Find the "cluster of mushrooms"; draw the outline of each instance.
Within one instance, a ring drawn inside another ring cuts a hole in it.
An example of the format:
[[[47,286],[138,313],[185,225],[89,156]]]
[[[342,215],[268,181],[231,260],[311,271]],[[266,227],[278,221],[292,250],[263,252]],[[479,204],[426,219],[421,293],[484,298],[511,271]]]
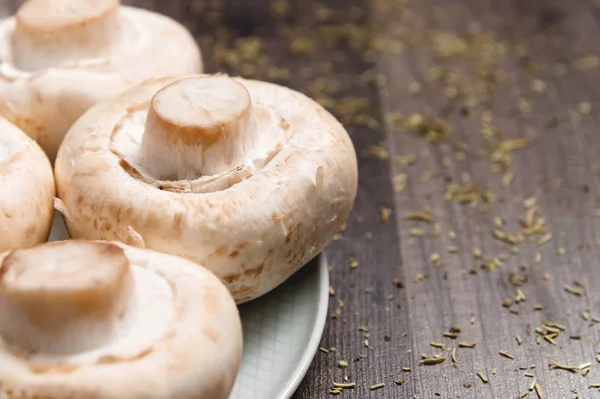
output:
[[[220,399],[229,397],[242,357],[242,331],[237,305],[256,298],[278,286],[319,253],[345,222],[357,194],[357,162],[352,142],[342,125],[316,102],[295,91],[269,83],[216,74],[203,74],[201,55],[194,39],[184,27],[163,15],[120,5],[119,0],[28,0],[14,16],[0,22],[0,397],[126,399]],[[71,239],[46,244],[56,209],[62,215]]]

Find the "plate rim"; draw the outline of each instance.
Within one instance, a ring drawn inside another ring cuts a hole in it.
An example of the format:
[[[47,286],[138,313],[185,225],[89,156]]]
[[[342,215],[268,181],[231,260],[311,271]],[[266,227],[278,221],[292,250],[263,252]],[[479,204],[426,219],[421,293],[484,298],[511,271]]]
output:
[[[276,397],[276,399],[289,399],[296,391],[303,380],[314,359],[324,332],[327,318],[327,314],[329,303],[329,276],[327,260],[324,252],[317,255],[319,268],[318,289],[319,295],[318,308],[315,317],[315,324],[306,349],[303,354],[301,360],[294,370],[285,386]]]
[[[313,259],[318,265],[317,289],[318,297],[317,310],[314,317],[314,325],[306,348],[303,352],[300,360],[292,372],[282,388],[273,399],[290,399],[294,394],[303,380],[314,359],[319,347],[320,342],[323,335],[327,319],[329,304],[329,274],[328,265],[325,253],[321,252]],[[55,228],[57,223],[63,225],[68,238],[56,237],[52,240],[68,240],[72,239],[69,235],[63,220],[60,220],[61,216],[55,211],[51,233]],[[47,241],[50,241],[51,236],[50,234]],[[307,265],[311,263],[307,261]]]

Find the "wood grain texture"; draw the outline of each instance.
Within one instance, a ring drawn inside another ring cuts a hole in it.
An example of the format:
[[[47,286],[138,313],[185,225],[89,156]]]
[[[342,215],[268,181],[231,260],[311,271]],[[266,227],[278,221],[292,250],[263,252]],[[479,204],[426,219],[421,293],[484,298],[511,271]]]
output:
[[[600,58],[600,3],[595,0],[417,0],[236,1],[132,0],[124,2],[162,12],[184,23],[201,43],[208,72],[225,72],[272,81],[297,89],[325,103],[346,125],[359,155],[360,181],[356,206],[341,240],[333,242],[326,251],[332,267],[331,280],[335,292],[329,310],[339,315],[327,323],[321,346],[337,348],[334,353],[318,353],[295,398],[326,398],[332,381],[354,380],[357,389],[344,391],[340,397],[371,398],[464,398],[483,399],[518,398],[532,383],[525,373],[535,373],[544,398],[598,398],[600,391],[587,387],[600,381],[600,362],[595,359],[600,346],[600,324],[591,323],[591,317],[600,317],[599,220],[597,216],[600,162]],[[513,235],[523,230],[519,220],[526,216],[525,200],[536,198],[536,217],[543,218],[551,241],[538,246],[539,234],[514,247],[493,237],[494,228]],[[432,144],[398,124],[385,124],[386,118],[415,113],[440,120],[449,128],[448,140]],[[472,206],[443,198],[453,183],[488,190],[496,196],[492,204]],[[528,146],[511,152],[507,171],[494,172],[489,147],[526,137]],[[544,319],[566,326],[553,345],[543,339],[537,345],[535,327],[542,327]],[[432,366],[419,365],[420,354],[443,353],[430,345],[431,340],[445,344],[446,362]],[[441,235],[432,237],[433,224],[404,219],[405,212],[429,211],[440,226]],[[591,362],[588,375],[548,368],[550,360],[576,365]],[[462,341],[474,342],[477,348],[457,348],[457,367],[453,367],[450,351]],[[514,298],[520,288],[527,299],[508,308],[501,306],[505,298]],[[392,180],[403,173],[407,179],[406,189],[394,194]],[[458,340],[442,337],[453,325],[462,328]],[[0,3],[0,15],[9,15],[18,1]],[[401,165],[396,156],[416,155],[415,164]],[[502,264],[492,272],[481,265],[499,257]],[[528,280],[518,288],[509,281],[511,274]],[[393,211],[388,222],[381,222],[381,207]],[[564,291],[566,283],[581,291],[580,297]],[[443,264],[437,268],[430,257],[437,252]],[[402,279],[405,288],[396,288],[393,278]],[[371,391],[370,385],[385,382],[385,387]],[[348,368],[337,368],[338,360],[347,360]],[[476,375],[480,371],[490,380],[485,384]],[[494,226],[496,216],[504,221],[501,227]],[[500,356],[503,349],[516,359]],[[455,254],[448,251],[450,245],[459,248]],[[359,264],[350,269],[350,258]],[[483,259],[472,255],[480,249]],[[402,377],[404,385],[393,382]]]
[[[596,68],[584,71],[577,67],[583,58],[598,51],[597,43],[585,39],[593,32],[599,32],[593,4],[582,2],[529,2],[465,1],[459,2],[424,1],[411,3],[398,14],[386,14],[384,1],[378,5],[377,20],[386,20],[389,27],[399,23],[407,26],[418,43],[399,56],[383,55],[377,64],[381,72],[394,78],[382,92],[384,112],[421,113],[425,106],[452,128],[451,138],[468,144],[470,151],[465,160],[456,157],[453,145],[425,145],[422,139],[389,130],[390,156],[409,153],[421,154],[415,165],[409,168],[408,190],[396,197],[395,208],[398,222],[405,274],[413,276],[419,273],[428,276],[422,282],[406,286],[414,353],[429,352],[428,342],[433,339],[453,346],[452,340],[440,339],[441,332],[456,324],[462,327],[461,338],[477,343],[477,349],[458,349],[458,369],[447,362],[440,366],[418,367],[410,376],[418,381],[412,393],[422,397],[515,398],[526,392],[530,381],[519,368],[535,364],[535,374],[545,398],[598,397],[587,385],[598,380],[598,328],[583,320],[580,312],[587,308],[598,314],[598,278],[597,219],[593,218],[596,205],[598,135],[592,133],[598,117],[573,113],[581,101],[598,106],[594,84],[599,80]],[[509,138],[530,137],[530,147],[512,153],[515,176],[508,188],[502,183],[502,174],[492,173],[490,159],[476,151],[482,145],[481,110],[491,111],[491,124]],[[544,216],[553,240],[542,246],[530,243],[519,246],[519,255],[512,254],[510,246],[492,237],[494,216],[507,220],[503,231],[516,232],[524,213],[523,200],[536,197],[540,214]],[[447,183],[468,181],[490,189],[498,197],[488,213],[443,199]],[[481,82],[483,52],[501,52],[493,57],[488,71],[497,74],[493,88],[477,96],[481,103],[465,116],[464,105],[468,99],[448,97],[448,88],[466,86],[465,95]],[[402,220],[402,212],[430,206],[444,232],[439,239],[410,239],[408,231],[415,223]],[[439,41],[472,36],[471,42],[486,41],[472,53],[446,57]],[[534,328],[542,325],[542,320],[552,320],[568,327],[552,346],[546,341],[536,345]],[[529,278],[521,288],[528,300],[512,307],[518,315],[501,306],[504,297],[515,297],[516,288],[508,282],[511,272]],[[593,363],[588,376],[548,369],[550,359],[569,364]],[[491,258],[508,254],[501,267],[489,273],[480,268],[481,260],[472,256],[475,247]],[[564,284],[585,283],[581,298],[564,292]],[[412,79],[422,83],[423,91],[416,96],[408,92],[408,84]],[[435,252],[441,254],[444,266],[438,270],[428,258]],[[523,112],[519,98],[525,98],[532,111]],[[436,67],[443,68],[443,77],[432,81]],[[478,371],[488,376],[489,384],[483,384],[476,375]],[[461,248],[457,255],[446,252],[449,244]],[[513,354],[515,361],[499,356],[501,349]],[[563,77],[557,72],[563,65],[568,71]],[[455,231],[457,239],[449,240],[448,231]],[[568,335],[581,335],[582,340],[570,340]],[[521,335],[524,344],[517,344],[515,335]],[[541,253],[541,263],[534,261],[537,252]],[[535,312],[534,305],[541,304],[543,309]],[[400,173],[398,165],[393,166],[394,173]]]

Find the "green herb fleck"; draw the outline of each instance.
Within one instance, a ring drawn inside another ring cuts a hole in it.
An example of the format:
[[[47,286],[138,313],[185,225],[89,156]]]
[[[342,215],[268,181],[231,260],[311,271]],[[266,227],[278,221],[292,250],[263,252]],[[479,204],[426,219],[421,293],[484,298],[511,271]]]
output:
[[[449,338],[454,339],[458,338],[459,334],[451,331],[448,331],[443,333],[443,336]]]
[[[544,335],[543,337],[545,340],[553,345],[556,345],[556,343],[553,338],[549,335]]]
[[[569,371],[575,373],[579,370],[578,366],[575,366],[563,364],[557,362],[553,360],[550,360],[549,365],[552,368],[564,370]]]
[[[480,378],[483,383],[487,384],[489,380],[488,379],[482,372],[477,372],[477,376]]]
[[[433,365],[441,363],[445,361],[446,359],[446,357],[442,355],[443,356],[427,357],[420,360],[420,364],[425,365]]]
[[[582,291],[579,289],[571,286],[571,285],[568,284],[564,286],[564,289],[566,292],[576,296],[580,296],[582,295]]]
[[[451,357],[452,362],[454,367],[458,367],[458,360],[456,356],[456,348],[455,346],[452,350]]]
[[[546,233],[538,239],[537,243],[539,246],[543,245],[548,242],[552,239],[552,235],[550,233]]]
[[[345,383],[339,383],[333,382],[333,386],[334,388],[349,389],[353,389],[356,387],[356,383],[355,382]]]
[[[376,390],[384,387],[386,385],[383,383],[376,383],[378,384],[374,384],[370,386],[370,390]]]
[[[588,321],[590,316],[589,317],[589,313],[586,311],[582,311],[581,314],[582,318],[586,321]]]
[[[535,391],[538,396],[539,399],[544,399],[539,383],[536,382],[535,385]]]
[[[403,214],[406,220],[421,221],[433,224],[435,220],[434,219],[429,213],[421,212],[411,212]]]

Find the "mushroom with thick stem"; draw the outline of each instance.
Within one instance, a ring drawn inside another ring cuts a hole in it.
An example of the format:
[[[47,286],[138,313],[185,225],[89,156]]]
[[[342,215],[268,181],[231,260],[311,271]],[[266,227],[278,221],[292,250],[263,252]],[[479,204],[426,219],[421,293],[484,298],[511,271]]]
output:
[[[353,145],[346,131],[332,115],[314,101],[295,91],[268,83],[220,75],[198,75],[151,82],[136,87],[114,101],[103,102],[87,112],[69,131],[58,154],[55,173],[59,196],[64,202],[66,225],[72,237],[143,242],[148,248],[185,257],[207,266],[224,281],[238,303],[253,299],[276,287],[322,250],[344,223],[353,205],[357,187],[357,161]]]
[[[141,81],[167,76],[202,72],[201,54],[193,38],[183,26],[165,16],[135,8],[120,6],[120,0],[28,0],[19,9],[15,16],[0,22],[0,114],[18,126],[39,143],[53,162],[61,141],[71,124],[86,110],[98,101],[114,97]]]
[[[6,120],[0,117],[0,252],[19,247],[33,245],[46,241],[50,232],[54,210],[53,203],[53,198],[55,194],[55,186],[53,172],[49,161],[40,147],[20,129]]]
[[[104,399],[126,398],[131,399],[228,399],[239,368],[242,352],[242,332],[241,321],[234,300],[219,279],[207,270],[185,259],[111,242],[70,240],[50,243],[0,253],[0,397],[49,398],[62,399],[77,397]]]

